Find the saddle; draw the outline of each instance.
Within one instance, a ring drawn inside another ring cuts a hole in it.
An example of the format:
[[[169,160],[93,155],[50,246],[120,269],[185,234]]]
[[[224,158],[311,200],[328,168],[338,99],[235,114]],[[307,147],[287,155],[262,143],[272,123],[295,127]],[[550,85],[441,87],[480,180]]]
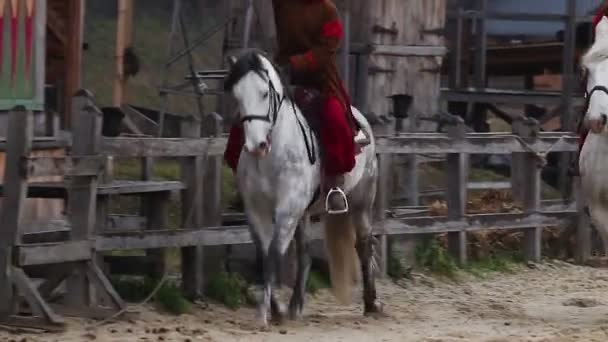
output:
[[[294,95],[294,101],[301,111],[311,128],[318,141],[320,138],[320,126],[322,122],[320,114],[321,113],[324,100],[323,94],[316,89],[299,86],[292,86],[292,92]],[[356,134],[354,139],[357,146],[357,154],[360,153],[361,148],[369,144],[369,138],[362,132],[361,125],[358,121],[355,120],[356,124]]]

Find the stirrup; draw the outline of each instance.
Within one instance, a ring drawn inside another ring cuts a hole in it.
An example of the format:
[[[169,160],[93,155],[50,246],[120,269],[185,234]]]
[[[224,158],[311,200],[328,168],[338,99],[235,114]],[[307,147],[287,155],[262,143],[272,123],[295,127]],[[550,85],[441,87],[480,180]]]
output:
[[[343,190],[337,187],[334,187],[329,190],[327,195],[326,198],[325,206],[326,208],[326,212],[331,215],[338,214],[343,214],[348,212],[349,211],[349,207],[348,202],[346,195]],[[330,196],[335,193],[336,193],[340,194],[345,204],[345,209],[341,210],[330,210],[329,200]]]

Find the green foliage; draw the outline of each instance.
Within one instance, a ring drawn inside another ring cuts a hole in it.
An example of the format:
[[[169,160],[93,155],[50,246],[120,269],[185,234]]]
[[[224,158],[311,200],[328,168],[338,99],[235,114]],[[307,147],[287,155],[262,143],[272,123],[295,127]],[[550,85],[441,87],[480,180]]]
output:
[[[231,309],[235,310],[250,302],[248,287],[247,282],[238,274],[221,271],[212,278],[206,288],[206,295],[210,298],[219,302]]]
[[[515,266],[523,262],[523,258],[520,254],[503,252],[490,255],[490,256],[482,259],[469,262],[464,270],[478,277],[484,277],[488,274],[493,273],[508,273],[513,272]]]
[[[392,279],[397,280],[407,278],[411,271],[406,267],[401,259],[393,255],[389,255],[388,262],[388,268],[387,273]]]
[[[329,288],[331,287],[331,282],[328,275],[322,273],[315,270],[311,270],[309,274],[307,285],[307,292],[312,294],[316,294],[319,290]]]
[[[184,314],[189,312],[191,308],[190,302],[185,298],[181,289],[178,285],[172,282],[166,282],[158,291],[155,296],[155,301],[166,311],[170,313],[175,315],[179,315]]]
[[[439,243],[435,237],[427,237],[421,244],[417,246],[415,254],[417,264],[432,273],[450,278],[456,278],[458,267],[455,261]]]

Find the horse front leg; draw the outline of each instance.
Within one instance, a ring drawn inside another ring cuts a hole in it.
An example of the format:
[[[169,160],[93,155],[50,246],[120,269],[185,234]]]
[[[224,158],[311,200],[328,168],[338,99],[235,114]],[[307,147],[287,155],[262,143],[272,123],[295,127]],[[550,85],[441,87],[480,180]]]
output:
[[[298,266],[296,281],[296,283],[290,300],[289,309],[290,318],[294,320],[301,318],[306,294],[307,286],[311,265],[311,260],[309,252],[309,241],[306,229],[308,228],[308,222],[309,218],[305,218],[306,222],[300,223],[296,229],[295,237]]]
[[[363,280],[364,315],[383,313],[383,305],[377,299],[375,281],[373,243],[372,226],[370,222],[370,214],[367,212],[362,212],[353,216],[353,222],[357,230],[357,235],[356,248],[360,261]]]

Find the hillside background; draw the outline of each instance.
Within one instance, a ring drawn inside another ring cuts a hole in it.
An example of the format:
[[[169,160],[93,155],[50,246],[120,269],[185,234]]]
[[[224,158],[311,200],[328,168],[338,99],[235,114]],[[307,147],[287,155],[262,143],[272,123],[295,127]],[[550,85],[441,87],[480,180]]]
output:
[[[164,66],[168,58],[169,37],[174,0],[136,0],[133,22],[133,47],[141,62],[139,74],[130,80],[127,90],[127,103],[134,105],[160,110],[160,100],[157,87],[161,84],[166,71]],[[87,0],[85,27],[85,41],[89,46],[83,57],[83,79],[84,87],[93,91],[100,106],[111,105],[112,99],[117,18],[117,1],[99,0]],[[203,32],[217,24],[225,15],[222,11],[222,0],[183,0],[185,25],[191,42]],[[213,69],[221,67],[223,34],[221,30],[193,52],[195,70]],[[197,113],[196,103],[192,96],[170,95],[169,113]],[[183,58],[169,69],[169,84],[174,85],[184,81],[184,77],[189,73],[187,59]],[[206,108],[213,110],[215,99],[209,95],[205,100]],[[184,43],[180,33],[175,42],[178,51],[184,48]]]

